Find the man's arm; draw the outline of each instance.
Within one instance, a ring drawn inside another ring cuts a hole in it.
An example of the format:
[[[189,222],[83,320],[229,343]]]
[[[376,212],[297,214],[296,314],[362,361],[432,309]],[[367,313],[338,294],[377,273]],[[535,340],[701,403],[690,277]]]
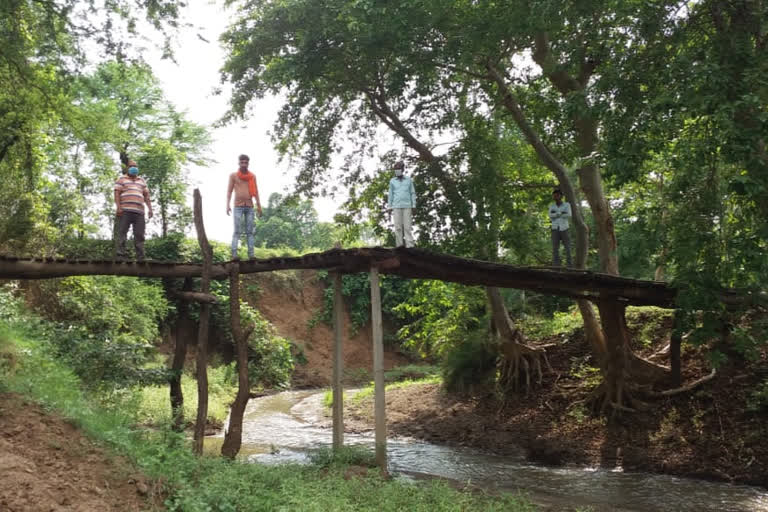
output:
[[[147,205],[148,213],[148,218],[152,219],[153,215],[153,211],[148,187],[147,187],[145,183],[143,194],[144,196],[145,204]]]
[[[560,215],[555,206],[551,205],[549,208],[548,213],[550,220],[553,221],[560,216]]]
[[[231,197],[233,190],[234,186],[233,177],[230,175],[228,183],[226,202],[226,211],[227,215],[230,215],[231,211],[230,203],[231,201]]]
[[[564,213],[563,211],[563,216],[564,216],[568,219],[570,219],[572,216],[571,206],[570,203],[566,202],[565,205],[566,207]]]
[[[114,198],[116,206],[116,215],[118,216],[122,215],[122,209],[120,201],[120,197],[121,191],[116,187],[114,191]]]
[[[254,174],[254,181],[255,197],[257,208],[257,213],[260,218],[262,215],[262,208],[260,202],[258,186],[256,179]]]

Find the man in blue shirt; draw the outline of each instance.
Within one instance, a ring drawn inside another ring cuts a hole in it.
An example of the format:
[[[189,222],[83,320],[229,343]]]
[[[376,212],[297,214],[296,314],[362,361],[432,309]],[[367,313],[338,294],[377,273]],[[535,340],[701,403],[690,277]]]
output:
[[[554,203],[549,206],[549,217],[551,221],[551,235],[553,255],[553,266],[560,266],[561,262],[559,252],[559,244],[562,240],[565,249],[567,266],[572,267],[569,233],[569,220],[572,215],[570,204],[566,201],[562,201],[562,193],[558,188],[553,191]]]
[[[396,242],[396,246],[402,246],[404,242],[406,247],[413,247],[414,243],[411,230],[412,222],[412,209],[416,205],[415,201],[416,197],[412,179],[404,175],[404,162],[398,161],[394,167],[395,177],[390,180],[388,200],[388,207],[393,210],[393,217]]]

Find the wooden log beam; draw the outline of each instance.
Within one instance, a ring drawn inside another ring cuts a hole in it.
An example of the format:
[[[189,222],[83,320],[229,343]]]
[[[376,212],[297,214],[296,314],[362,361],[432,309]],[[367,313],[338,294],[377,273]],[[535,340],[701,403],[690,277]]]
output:
[[[6,257],[0,257],[0,279],[47,279],[71,276],[108,275],[159,278],[175,278],[200,277],[202,273],[202,265],[192,263],[146,262],[95,261],[79,262],[63,260],[10,259]],[[211,279],[223,279],[227,277],[226,267],[220,265],[214,265],[211,270]]]
[[[377,266],[382,274],[399,275],[406,278],[433,279],[468,285],[521,289],[544,294],[591,300],[614,299],[626,305],[653,305],[668,308],[674,308],[678,290],[665,282],[638,280],[583,270],[548,267],[522,267],[457,257],[414,248],[357,248],[353,249],[333,249],[325,252],[293,257],[248,260],[240,262],[240,273],[244,274],[296,269],[327,269],[341,273],[367,272],[371,266]],[[33,260],[0,256],[0,279],[38,279],[76,275],[126,275],[142,277],[198,277],[202,275],[202,265],[192,263],[91,261],[77,262],[62,260]],[[768,304],[768,296],[764,293],[753,294],[736,290],[722,290],[720,300],[730,307]],[[228,276],[227,264],[211,264],[210,279],[222,279]]]

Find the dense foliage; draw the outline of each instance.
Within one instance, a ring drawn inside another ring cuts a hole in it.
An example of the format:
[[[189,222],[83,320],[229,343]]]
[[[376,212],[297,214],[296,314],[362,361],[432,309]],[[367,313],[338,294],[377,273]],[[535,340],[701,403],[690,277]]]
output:
[[[578,3],[513,1],[501,3],[426,0],[382,2],[288,0],[281,2],[238,2],[239,18],[222,37],[230,52],[223,73],[234,85],[229,118],[244,117],[253,98],[280,92],[284,107],[274,129],[279,151],[302,162],[296,189],[309,193],[324,193],[339,182],[327,178],[337,175],[350,194],[341,219],[353,227],[370,226],[383,238],[388,220],[382,208],[388,175],[379,171],[405,155],[419,195],[414,215],[420,245],[463,255],[526,264],[548,262],[548,231],[543,211],[553,184],[563,187],[574,209],[575,265],[649,279],[665,279],[680,287],[681,331],[695,330],[689,342],[711,341],[730,329],[744,315],[719,303],[721,289],[761,290],[767,278],[766,251],[765,177],[768,173],[768,101],[765,21],[768,17],[765,2],[616,2]],[[415,315],[405,331],[417,345],[435,344],[453,334],[452,346],[472,342],[486,327],[478,322],[474,333],[465,332],[482,302],[448,311],[440,289],[423,301],[415,288],[401,309]],[[715,365],[726,355],[753,356],[767,343],[761,327],[753,325],[731,337],[733,347],[713,346],[710,354]],[[395,138],[401,147],[382,155],[376,171],[368,163],[380,143],[382,129]],[[593,328],[587,337],[621,345],[617,349],[630,356],[628,345]],[[622,394],[619,380],[611,379],[611,392]],[[340,170],[333,165],[338,153],[345,163]]]

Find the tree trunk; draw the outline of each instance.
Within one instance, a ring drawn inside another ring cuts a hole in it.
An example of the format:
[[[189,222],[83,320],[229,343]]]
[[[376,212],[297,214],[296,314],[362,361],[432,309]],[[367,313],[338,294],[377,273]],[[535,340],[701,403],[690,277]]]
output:
[[[683,325],[683,312],[679,310],[675,310],[674,317],[673,328],[670,340],[670,355],[671,377],[671,384],[673,388],[680,387],[682,382],[681,371],[681,348]]]
[[[577,302],[584,321],[586,337],[605,376],[611,374],[610,394],[614,396],[623,393],[625,372],[630,371],[646,381],[665,377],[664,368],[636,356],[630,351],[628,343],[629,336],[623,314],[623,308],[600,307],[602,328],[598,323],[591,304],[583,300]],[[564,166],[539,137],[527,120],[513,91],[509,88],[503,74],[489,62],[486,66],[490,79],[498,86],[503,104],[541,160],[556,176],[567,199],[571,203],[576,244],[576,263],[578,268],[585,268],[589,233],[581,215],[578,198]],[[589,163],[579,170],[580,186],[586,197],[596,222],[598,249],[601,271],[611,274],[619,275],[617,246],[613,221],[608,203],[603,192],[601,177],[596,165]],[[583,90],[585,82],[572,79],[554,64],[545,36],[537,40],[537,50],[535,58],[552,82],[564,95],[575,90]],[[597,122],[588,116],[573,117],[577,141],[582,157],[587,158],[592,156],[597,146]],[[618,360],[617,351],[625,351],[624,359],[630,358],[632,364],[622,366],[620,371],[608,368]],[[614,318],[603,318],[603,315],[620,315]],[[614,345],[621,340],[624,345],[620,348]],[[606,325],[612,326],[610,333],[606,329]],[[610,341],[610,336],[619,336]]]
[[[173,421],[173,429],[180,432],[184,430],[184,401],[181,383],[182,374],[187,352],[187,348],[188,338],[191,337],[192,331],[191,319],[189,313],[189,304],[185,301],[179,301],[177,305],[177,316],[175,330],[175,339],[174,354],[171,368],[172,374],[170,381],[170,393],[171,409]],[[183,290],[188,291],[192,289],[192,278],[185,278],[183,286]]]
[[[503,387],[516,391],[523,389],[527,392],[531,386],[531,377],[534,372],[539,385],[542,380],[541,360],[546,360],[545,350],[531,347],[525,344],[525,338],[521,331],[515,326],[510,318],[499,289],[495,287],[486,287],[486,294],[491,307],[493,325],[500,341],[499,351],[501,355],[500,376],[498,380]]]
[[[207,364],[207,351],[210,314],[210,304],[202,303],[200,307],[197,351],[197,373],[198,405],[194,437],[194,453],[202,455],[206,423],[207,419],[208,399]],[[201,282],[201,292],[206,294],[210,293],[210,284],[212,260],[212,249],[206,237],[203,221],[202,210],[202,201],[199,189],[194,189],[194,218],[197,235],[204,261]]]
[[[249,329],[244,333],[241,325],[239,291],[239,264],[236,262],[231,264],[230,271],[230,318],[232,335],[236,344],[237,352],[238,388],[236,397],[230,411],[230,419],[221,452],[224,457],[234,458],[240,450],[242,439],[242,426],[244,414],[250,394],[248,366],[248,338],[253,330]]]
[[[624,315],[625,307],[617,301],[612,299],[598,302],[602,326],[606,336],[608,350],[603,383],[596,394],[595,399],[592,403],[594,412],[604,415],[609,410],[613,411],[628,410],[631,406],[631,400],[626,393],[627,372],[629,367],[628,353],[626,349],[628,342],[628,333]]]

